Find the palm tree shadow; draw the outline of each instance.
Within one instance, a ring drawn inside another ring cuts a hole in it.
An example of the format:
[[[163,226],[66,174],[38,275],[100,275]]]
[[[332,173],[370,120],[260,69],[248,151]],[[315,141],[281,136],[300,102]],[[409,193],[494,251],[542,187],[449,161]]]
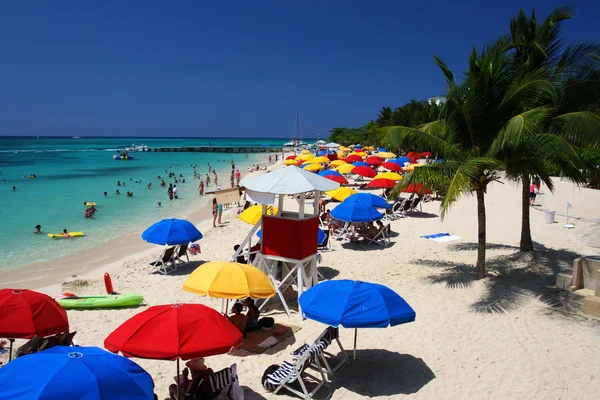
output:
[[[421,218],[425,219],[438,218],[439,216],[440,215],[426,212],[407,212],[407,217],[414,218]]]
[[[558,273],[571,269],[572,261],[581,255],[567,249],[556,249],[548,248],[539,243],[534,243],[536,252],[520,252],[518,247],[499,244],[489,243],[487,249],[513,250],[511,253],[488,258],[486,265],[488,278],[484,283],[487,289],[485,295],[471,306],[474,311],[481,313],[504,313],[518,309],[532,299],[537,299],[547,305],[550,310],[568,313],[579,313],[582,307],[574,298],[573,293],[561,291],[554,286]],[[415,261],[419,265],[442,268],[442,272],[425,277],[431,283],[446,283],[447,288],[452,289],[466,288],[470,286],[474,277],[475,266],[447,261],[421,259]],[[451,250],[462,251],[475,251],[478,244],[466,242],[449,246]]]

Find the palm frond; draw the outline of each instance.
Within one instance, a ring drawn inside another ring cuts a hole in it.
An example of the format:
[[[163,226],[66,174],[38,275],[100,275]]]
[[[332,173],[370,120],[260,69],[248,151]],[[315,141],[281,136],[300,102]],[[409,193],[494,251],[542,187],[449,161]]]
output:
[[[459,151],[450,143],[442,138],[440,132],[432,133],[422,130],[414,128],[398,126],[387,127],[383,132],[383,142],[395,147],[416,146],[419,148],[428,149],[440,155],[441,157],[450,159],[459,157]]]
[[[550,125],[550,131],[565,138],[568,142],[580,147],[587,146],[589,147],[600,148],[600,113],[589,111],[580,111],[578,112],[566,113],[553,118]]]

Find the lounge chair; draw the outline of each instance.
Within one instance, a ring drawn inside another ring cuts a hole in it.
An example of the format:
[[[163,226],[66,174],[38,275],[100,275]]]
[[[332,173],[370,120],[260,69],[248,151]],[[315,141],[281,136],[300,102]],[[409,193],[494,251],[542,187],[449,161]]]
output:
[[[186,264],[183,260],[184,255],[188,263],[190,262],[189,257],[187,253],[188,248],[188,244],[184,244],[177,247],[177,252],[175,253],[173,258],[175,263],[179,262],[181,264]]]
[[[390,209],[386,210],[386,217],[393,220],[405,217],[406,216],[405,211],[405,206],[408,200],[404,199],[400,199],[394,203]]]
[[[322,243],[319,244],[317,248],[317,250],[326,251],[330,251],[329,238],[330,240],[330,230],[328,229],[323,230],[323,231],[325,234],[325,238]]]
[[[385,246],[385,245],[390,243],[391,241],[389,235],[390,237],[391,228],[389,223],[388,223],[378,230],[378,233],[372,238],[368,238],[368,244],[377,243]]]
[[[175,269],[175,263],[173,258],[175,247],[168,247],[157,260],[148,264],[152,268],[152,272],[158,272],[163,274],[167,274],[171,271]]]
[[[227,396],[225,398],[235,400],[243,398],[243,394],[242,389],[239,384],[239,379],[237,375],[237,365],[234,364],[229,367],[209,375],[207,378],[203,379],[193,391],[192,399],[197,400],[214,399],[223,395],[222,392],[226,390]]]
[[[406,210],[404,211],[411,212],[422,212],[421,199],[421,198],[419,195],[412,200],[412,202],[407,202],[410,203],[406,206]],[[417,210],[417,206],[421,207],[420,208],[420,210]]]

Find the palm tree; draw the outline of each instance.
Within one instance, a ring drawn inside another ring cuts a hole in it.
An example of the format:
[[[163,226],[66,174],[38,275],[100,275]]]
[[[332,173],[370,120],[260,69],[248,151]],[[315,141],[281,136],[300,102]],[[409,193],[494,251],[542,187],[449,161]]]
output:
[[[393,112],[389,106],[387,106],[382,108],[380,112],[378,113],[378,117],[376,121],[379,127],[382,127],[391,125],[392,118],[393,114]]]
[[[512,44],[511,61],[513,73],[520,77],[535,75],[544,80],[554,94],[552,98],[539,97],[532,103],[520,105],[523,111],[532,106],[552,105],[552,109],[545,108],[545,124],[536,126],[533,133],[531,129],[527,134],[548,132],[550,126],[555,126],[554,135],[547,135],[536,139],[524,138],[520,142],[503,140],[495,145],[493,157],[502,159],[506,165],[507,177],[522,183],[522,214],[520,251],[533,251],[533,244],[530,228],[529,186],[532,177],[538,175],[550,191],[554,190],[550,173],[558,168],[567,176],[579,183],[583,181],[583,176],[580,171],[581,166],[574,149],[561,136],[568,132],[566,125],[573,124],[577,125],[577,132],[599,132],[598,127],[600,120],[590,112],[585,112],[580,108],[589,106],[592,101],[598,101],[600,77],[598,69],[594,67],[594,56],[600,55],[598,45],[592,42],[582,42],[562,48],[561,23],[573,17],[572,9],[560,7],[549,14],[542,24],[537,23],[534,9],[529,19],[522,9],[517,17],[510,20],[510,27]],[[520,148],[508,148],[517,144]]]
[[[457,85],[454,75],[439,57],[434,56],[435,61],[442,71],[447,85],[447,101],[443,107],[439,119],[415,128],[400,126],[386,128],[382,131],[385,142],[400,146],[410,144],[433,151],[446,161],[416,169],[405,177],[391,195],[398,195],[402,189],[413,183],[429,184],[448,187],[440,206],[442,218],[459,196],[475,193],[477,199],[478,241],[476,275],[477,279],[485,277],[486,227],[485,194],[489,183],[501,180],[498,171],[503,168],[503,162],[488,155],[497,137],[503,132],[505,138],[513,140],[541,123],[546,114],[541,110],[534,112],[514,113],[523,105],[532,104],[540,97],[553,97],[553,87],[546,85],[539,75],[532,74],[516,77],[511,67],[510,58],[511,40],[507,37],[501,37],[479,53],[474,47],[470,56],[468,69],[462,82]]]

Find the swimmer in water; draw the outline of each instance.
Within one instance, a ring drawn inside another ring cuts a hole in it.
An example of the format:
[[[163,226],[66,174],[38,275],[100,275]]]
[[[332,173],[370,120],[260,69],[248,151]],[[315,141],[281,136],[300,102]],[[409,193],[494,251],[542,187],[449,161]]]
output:
[[[115,193],[115,194],[119,195],[120,193],[121,192],[117,189]]]
[[[72,236],[68,233],[67,229],[63,229],[63,237],[67,239],[72,239]]]
[[[156,205],[157,207],[161,207],[161,205],[162,205],[160,201],[156,201]]]
[[[12,191],[16,191],[17,190],[16,186],[13,186],[12,189]]]
[[[39,224],[35,226],[35,230],[36,229],[34,233],[36,234],[40,234],[41,232],[41,224],[40,226]]]
[[[104,192],[104,197],[107,197],[108,196],[107,192]]]

